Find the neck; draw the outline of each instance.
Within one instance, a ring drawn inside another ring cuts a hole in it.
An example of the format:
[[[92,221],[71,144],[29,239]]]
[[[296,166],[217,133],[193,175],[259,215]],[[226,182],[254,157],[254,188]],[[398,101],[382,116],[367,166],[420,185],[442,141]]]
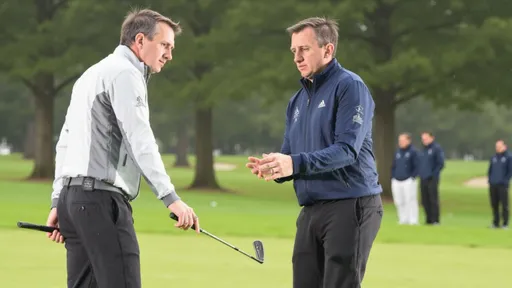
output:
[[[327,62],[323,63],[318,70],[314,72],[309,76],[308,76],[305,78],[311,82],[313,82],[314,78],[314,76],[319,74],[323,72],[332,60],[334,58],[330,58]]]
[[[133,45],[127,46],[134,54],[140,62],[144,62],[143,61],[140,56],[140,52],[139,51],[135,45],[136,44],[131,44]]]

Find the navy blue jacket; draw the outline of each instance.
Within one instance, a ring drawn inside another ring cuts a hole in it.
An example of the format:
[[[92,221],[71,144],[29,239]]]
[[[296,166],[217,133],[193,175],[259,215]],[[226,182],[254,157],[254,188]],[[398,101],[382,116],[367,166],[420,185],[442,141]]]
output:
[[[420,164],[419,175],[421,179],[428,179],[433,178],[438,179],[440,178],[441,170],[444,168],[445,162],[444,152],[441,147],[438,143],[434,141],[429,146],[424,146],[424,150],[420,154]]]
[[[403,149],[399,148],[396,152],[392,165],[392,178],[401,181],[406,180],[410,178],[415,178],[418,176],[420,167],[418,151],[411,145]]]
[[[302,88],[291,98],[287,107],[285,130],[281,153],[291,155],[293,163],[293,175],[276,180],[279,183],[294,179],[294,187],[300,206],[313,205],[316,201],[325,200],[351,198],[382,193],[382,188],[379,182],[374,155],[372,151],[372,122],[375,105],[369,90],[360,77],[352,72],[342,67],[334,58],[322,72],[314,76],[313,82],[305,79],[301,79]]]
[[[503,153],[498,153],[490,159],[490,162],[488,172],[488,181],[490,185],[502,185],[509,186],[509,182],[512,176],[512,156],[507,150]]]

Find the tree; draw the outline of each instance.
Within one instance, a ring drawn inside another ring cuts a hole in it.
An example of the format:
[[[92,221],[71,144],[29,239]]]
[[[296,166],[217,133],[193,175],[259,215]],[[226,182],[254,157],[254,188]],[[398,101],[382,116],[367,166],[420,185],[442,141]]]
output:
[[[31,91],[35,106],[35,164],[30,178],[53,178],[54,172],[54,133],[53,129],[54,105],[54,99],[61,91],[76,80],[87,66],[100,59],[117,44],[119,23],[124,12],[115,0],[100,1],[42,0],[22,1],[6,0],[0,8],[0,30],[0,35],[4,36],[0,49],[1,55],[12,55],[0,58],[0,67],[9,73],[11,79],[21,82]]]
[[[511,57],[504,49],[512,40],[506,30],[512,28],[510,18],[512,14],[509,4],[500,0],[490,1],[422,1],[380,0],[378,1],[346,1],[341,4],[345,17],[341,24],[341,35],[345,35],[351,43],[341,42],[341,54],[347,61],[347,65],[354,67],[364,78],[372,90],[376,105],[374,129],[378,169],[385,194],[390,197],[391,165],[396,134],[395,113],[398,106],[415,98],[424,97],[442,105],[454,104],[460,107],[471,107],[479,104],[477,99],[485,98],[497,101],[508,99],[505,91],[497,91],[489,90],[497,81],[504,80],[503,74],[508,68],[498,63]]]
[[[345,68],[360,74],[371,90],[376,104],[374,123],[374,143],[380,181],[387,196],[391,196],[391,166],[396,139],[395,112],[398,106],[418,97],[423,97],[434,103],[453,104],[460,108],[470,108],[478,104],[478,99],[484,98],[494,101],[511,102],[507,94],[511,82],[506,79],[512,54],[510,50],[512,39],[507,29],[512,28],[510,19],[512,15],[511,3],[501,0],[480,1],[472,0],[432,1],[378,0],[314,1],[282,1],[278,4],[268,0],[243,2],[238,7],[246,17],[233,25],[250,37],[257,37],[261,44],[253,48],[259,56],[264,51],[278,55],[279,59],[266,57],[260,60],[261,74],[272,75],[276,86],[289,90],[291,78],[286,69],[291,69],[291,59],[278,51],[285,49],[279,41],[271,41],[272,36],[283,37],[283,29],[293,23],[286,15],[295,15],[297,21],[308,17],[322,15],[338,20],[340,35],[337,51],[337,58]],[[496,89],[496,83],[500,83],[501,89]],[[266,7],[274,7],[270,12]]]

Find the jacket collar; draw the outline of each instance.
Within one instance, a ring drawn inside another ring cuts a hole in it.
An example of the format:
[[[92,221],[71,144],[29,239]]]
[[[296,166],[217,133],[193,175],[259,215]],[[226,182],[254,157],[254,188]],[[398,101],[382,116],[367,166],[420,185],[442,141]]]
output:
[[[125,45],[118,45],[114,51],[114,54],[125,58],[129,60],[142,74],[147,83],[148,82],[151,75],[151,70],[149,66],[148,66],[143,62],[139,60],[135,54],[130,48]]]
[[[337,72],[342,69],[341,65],[339,63],[336,58],[333,58],[320,73],[314,74],[312,79],[315,86],[315,87],[319,87],[322,83],[326,81],[329,77]],[[308,87],[310,80],[306,78],[302,77],[299,81],[306,87]]]
[[[400,148],[399,146],[398,150],[399,148],[399,151],[403,152],[407,152],[411,150],[412,148],[412,144],[408,145],[408,146],[404,148]]]

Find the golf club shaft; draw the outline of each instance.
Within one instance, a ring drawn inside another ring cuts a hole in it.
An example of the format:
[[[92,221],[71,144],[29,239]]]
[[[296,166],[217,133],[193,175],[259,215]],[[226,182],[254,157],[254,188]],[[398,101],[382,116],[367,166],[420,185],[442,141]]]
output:
[[[201,232],[210,237],[232,248],[233,249],[258,262],[261,263],[261,261],[253,256],[247,253],[231,244],[225,241],[214,235],[203,229],[201,229]]]
[[[201,228],[200,227],[200,232],[228,246],[246,256],[260,263],[264,263],[262,261],[247,253],[232,245],[216,236]],[[170,218],[176,221],[178,221],[179,220],[176,214],[172,213],[170,213]],[[195,230],[195,226],[194,224],[191,228],[191,229]]]

